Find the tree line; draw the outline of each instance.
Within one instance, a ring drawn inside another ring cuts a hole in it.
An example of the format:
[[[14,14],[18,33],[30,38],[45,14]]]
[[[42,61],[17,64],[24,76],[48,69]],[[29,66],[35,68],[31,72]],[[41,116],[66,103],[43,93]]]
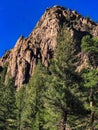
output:
[[[0,73],[0,130],[97,130],[98,128],[98,86],[97,88],[98,82],[98,71],[97,66],[98,62],[98,39],[92,37],[88,35],[83,37],[80,47],[81,48],[81,52],[88,56],[88,61],[89,67],[82,69],[80,73],[76,71],[77,52],[76,52],[75,48],[77,44],[75,40],[70,36],[70,32],[63,28],[57,38],[57,45],[55,50],[53,59],[50,61],[50,65],[47,69],[41,64],[40,60],[37,65],[33,75],[30,79],[28,84],[21,87],[19,91],[16,91],[15,84],[14,86],[14,81],[9,74],[8,78],[5,84],[7,66],[6,65]]]

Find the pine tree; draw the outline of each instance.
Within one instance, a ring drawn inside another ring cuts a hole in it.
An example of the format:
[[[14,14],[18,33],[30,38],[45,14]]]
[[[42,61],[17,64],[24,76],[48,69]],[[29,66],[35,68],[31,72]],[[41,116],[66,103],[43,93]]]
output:
[[[95,124],[96,120],[95,120],[98,115],[97,113],[98,113],[97,109],[98,105],[97,101],[98,102],[97,92],[98,94],[97,90],[98,78],[98,70],[96,69],[93,69],[85,71],[85,73],[83,75],[84,81],[84,85],[87,89],[89,98],[88,99],[88,106],[89,104],[88,109],[91,111],[89,125],[90,123],[90,130],[94,130],[96,126]]]
[[[16,91],[13,79],[10,77],[9,77],[8,81],[5,87],[6,87],[6,89],[4,97],[4,105],[6,109],[6,118],[5,116],[6,120],[6,126],[8,130],[13,129],[13,130],[16,129],[16,114],[17,110],[16,103],[15,93]]]
[[[34,112],[35,116],[34,114],[35,118],[35,121],[34,122],[36,123],[32,124],[32,129],[39,130],[44,130],[44,110],[45,96],[46,86],[45,88],[46,73],[46,68],[42,66],[43,65],[39,62],[34,73],[32,81],[33,82],[31,90],[32,93],[32,89],[36,88],[35,89],[35,114]]]
[[[84,54],[85,52],[87,56],[88,54],[89,61],[88,61],[90,65],[94,67],[95,69],[98,65],[98,38],[94,37],[92,38],[91,36],[87,35],[83,37],[82,40],[81,48]]]
[[[88,107],[90,110],[91,111],[90,116],[90,120],[89,122],[90,126],[90,130],[95,130],[93,129],[98,128],[98,126],[96,124],[96,117],[98,116],[97,114],[98,112],[96,108],[98,107],[97,101],[98,103],[98,97],[96,96],[98,92],[97,92],[98,76],[98,71],[97,67],[98,63],[98,38],[93,37],[92,39],[88,34],[87,36],[83,37],[81,47],[83,52],[87,54],[89,58],[88,62],[90,63],[90,67],[84,71],[83,75],[84,81],[84,85],[87,89],[87,90],[89,97],[88,104],[89,102],[89,107]]]
[[[1,130],[6,129],[5,122],[6,122],[5,117],[5,113],[4,100],[5,88],[6,88],[4,83],[5,79],[6,71],[7,70],[6,67],[2,67],[4,68],[1,68],[0,75],[0,128]]]
[[[25,104],[25,100],[24,102],[25,98],[26,93],[25,95],[26,91],[26,90],[24,86],[23,86],[19,89],[20,90],[16,92],[16,97],[17,111],[17,130],[22,130],[22,124],[23,126],[22,118],[22,114],[24,110]]]
[[[50,66],[50,80],[48,85],[47,100],[48,98],[47,108],[51,116],[51,113],[53,113],[52,118],[53,116],[52,125],[54,127],[52,127],[48,129],[55,130],[53,129],[60,130],[58,129],[65,130],[66,130],[68,126],[67,125],[69,121],[68,120],[68,115],[75,115],[76,113],[80,115],[81,115],[85,112],[82,101],[80,99],[78,89],[79,91],[79,80],[78,76],[79,76],[75,71],[74,61],[75,56],[73,48],[75,46],[75,42],[71,37],[70,32],[69,32],[64,29],[65,30],[62,30],[59,37],[58,36],[56,52],[54,55],[54,59]]]
[[[45,84],[44,86],[45,82],[45,67],[44,69],[40,62],[39,64],[38,62],[38,65],[37,65],[33,75],[30,80],[28,85],[24,87],[25,89],[25,97],[23,97],[23,105],[21,103],[21,96],[23,92],[22,92],[20,96],[18,91],[17,95],[18,93],[18,100],[17,99],[18,105],[18,110],[20,105],[20,109],[22,105],[23,107],[23,110],[22,108],[20,112],[21,116],[21,120],[20,124],[21,126],[21,130],[33,130],[31,129],[38,130],[44,130],[44,102]],[[20,102],[19,101],[20,100]]]
[[[5,110],[4,103],[3,96],[5,92],[5,88],[4,84],[0,81],[0,130],[5,130],[5,126],[6,128],[5,124],[6,120],[5,119]]]
[[[0,116],[1,114],[0,118],[1,117],[0,121],[1,127],[0,125],[1,129],[2,130],[7,130],[5,129],[10,130],[10,129],[15,130],[16,128],[16,109],[17,111],[16,104],[15,93],[15,89],[14,82],[12,78],[10,78],[8,79],[6,84],[4,84],[4,81],[3,83],[1,78],[0,87],[0,96],[2,97],[0,101],[0,114],[1,112]]]

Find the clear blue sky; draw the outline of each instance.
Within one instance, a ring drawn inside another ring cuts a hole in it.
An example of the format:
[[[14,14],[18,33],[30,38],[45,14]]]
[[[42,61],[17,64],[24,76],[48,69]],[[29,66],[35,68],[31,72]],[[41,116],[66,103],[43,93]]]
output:
[[[81,14],[84,16],[90,16],[92,20],[98,21],[98,0],[0,0],[0,57],[2,56],[5,51],[6,50],[10,50],[8,49],[13,48],[16,42],[20,35],[24,35],[26,37],[28,36],[35,26],[37,22],[40,18],[44,12],[47,7],[51,7],[55,5],[59,5],[64,6],[73,10],[75,9],[76,10]]]

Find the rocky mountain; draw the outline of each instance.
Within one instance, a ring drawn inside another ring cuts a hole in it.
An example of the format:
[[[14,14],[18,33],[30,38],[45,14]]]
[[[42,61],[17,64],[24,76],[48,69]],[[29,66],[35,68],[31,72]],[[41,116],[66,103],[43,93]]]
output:
[[[33,73],[39,58],[41,60],[43,65],[47,67],[49,66],[49,58],[50,60],[53,56],[55,50],[56,44],[56,40],[59,33],[61,29],[64,24],[66,25],[66,31],[67,29],[70,33],[71,37],[72,37],[76,40],[77,44],[77,47],[74,49],[77,49],[77,55],[79,59],[79,61],[77,64],[77,71],[80,71],[83,67],[87,66],[87,56],[82,54],[80,49],[79,49],[81,42],[82,37],[86,35],[87,34],[89,34],[96,37],[97,35],[98,37],[98,25],[94,22],[88,18],[85,18],[83,17],[75,11],[71,11],[70,9],[66,9],[63,7],[58,6],[54,6],[54,7],[46,9],[46,11],[37,24],[35,28],[27,38],[25,38],[22,36],[19,38],[14,47],[14,48],[6,52],[4,56],[0,59],[0,69],[5,65],[7,64],[7,74],[10,72],[12,76],[15,80],[15,84],[18,88],[19,87],[23,84],[28,83],[30,77]]]

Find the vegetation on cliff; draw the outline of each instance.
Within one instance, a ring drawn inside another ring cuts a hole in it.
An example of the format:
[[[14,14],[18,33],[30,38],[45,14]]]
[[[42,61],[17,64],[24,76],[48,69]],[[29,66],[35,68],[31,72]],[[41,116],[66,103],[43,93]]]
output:
[[[76,49],[77,42],[75,40],[71,35],[70,31],[64,26],[61,30],[58,36],[57,40],[57,44],[54,55],[52,60],[51,58],[49,67],[44,67],[41,62],[41,60],[39,60],[34,72],[27,85],[22,86],[17,92],[15,88],[13,79],[9,78],[7,81],[6,76],[6,67],[2,68],[0,72],[0,130],[89,130],[87,129],[94,130],[98,130],[98,109],[97,111],[98,105],[98,71],[97,67],[98,63],[97,61],[98,57],[97,52],[98,54],[98,39],[94,37],[88,36],[84,36],[81,41],[81,45],[79,45],[81,52],[88,56],[88,66],[80,71],[81,72],[76,71],[77,54]],[[6,79],[6,84],[4,83]]]

